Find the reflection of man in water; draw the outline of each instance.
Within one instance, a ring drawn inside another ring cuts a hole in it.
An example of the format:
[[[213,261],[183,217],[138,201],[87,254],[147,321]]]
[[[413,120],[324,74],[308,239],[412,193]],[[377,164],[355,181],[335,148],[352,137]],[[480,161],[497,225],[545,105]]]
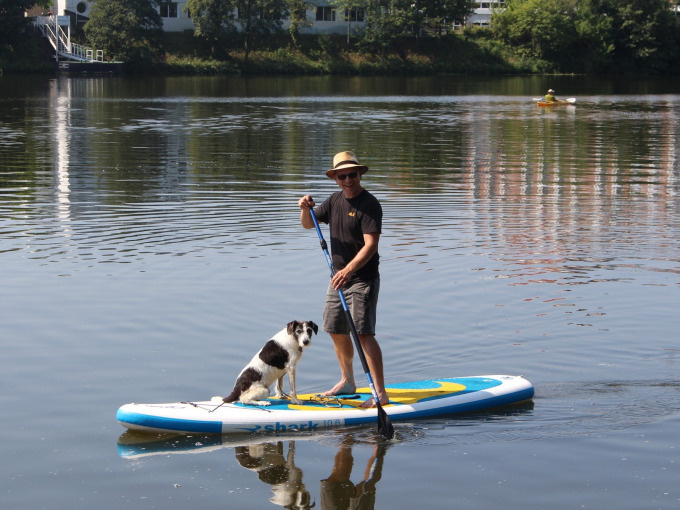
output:
[[[385,443],[379,443],[374,446],[374,451],[366,466],[363,479],[359,484],[355,485],[350,481],[354,460],[352,453],[353,438],[348,434],[343,441],[338,452],[335,457],[332,473],[326,479],[321,481],[321,509],[327,510],[365,509],[369,510],[374,508],[376,493],[375,486],[381,478],[384,456],[386,448]]]

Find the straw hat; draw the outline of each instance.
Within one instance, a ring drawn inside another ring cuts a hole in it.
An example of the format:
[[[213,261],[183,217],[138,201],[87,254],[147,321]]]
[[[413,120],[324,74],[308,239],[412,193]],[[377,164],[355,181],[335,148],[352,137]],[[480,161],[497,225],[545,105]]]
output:
[[[359,164],[358,160],[354,152],[348,151],[344,151],[336,154],[333,159],[333,168],[326,171],[326,175],[330,178],[333,179],[337,170],[355,168],[359,171],[362,175],[368,171],[368,167],[364,165]]]

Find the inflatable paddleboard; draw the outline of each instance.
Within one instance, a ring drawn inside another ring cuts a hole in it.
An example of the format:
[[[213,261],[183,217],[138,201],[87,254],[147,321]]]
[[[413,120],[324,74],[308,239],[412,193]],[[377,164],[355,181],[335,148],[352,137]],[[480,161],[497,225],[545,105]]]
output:
[[[372,396],[369,388],[360,388],[354,394],[328,398],[313,394],[297,395],[302,402],[298,405],[272,397],[267,401],[270,405],[247,405],[239,403],[224,404],[220,396],[208,401],[182,402],[159,404],[125,404],[117,410],[117,419],[121,425],[131,430],[155,432],[166,432],[220,434],[237,434],[261,432],[313,432],[321,429],[334,428],[376,423],[378,411],[374,408],[362,408],[360,404]],[[483,410],[530,400],[534,394],[534,388],[529,381],[520,376],[497,375],[434,379],[386,385],[390,403],[381,407],[393,421],[407,420]]]

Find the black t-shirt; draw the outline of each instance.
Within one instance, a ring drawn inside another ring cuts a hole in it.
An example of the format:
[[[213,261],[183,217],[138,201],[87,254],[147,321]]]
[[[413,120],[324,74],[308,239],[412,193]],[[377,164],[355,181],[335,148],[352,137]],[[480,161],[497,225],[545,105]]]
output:
[[[357,197],[346,199],[342,191],[337,192],[332,195],[322,204],[314,209],[318,221],[329,224],[330,232],[332,260],[335,269],[339,270],[345,267],[356,255],[364,245],[363,234],[381,233],[382,223],[382,209],[378,200],[369,191],[363,190]],[[379,255],[377,251],[368,262],[353,275],[352,281],[357,280],[369,281],[379,277]]]

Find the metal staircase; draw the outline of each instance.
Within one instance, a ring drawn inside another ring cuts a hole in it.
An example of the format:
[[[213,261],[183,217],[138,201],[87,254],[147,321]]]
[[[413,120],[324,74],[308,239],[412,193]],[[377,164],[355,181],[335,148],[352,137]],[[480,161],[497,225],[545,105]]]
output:
[[[71,42],[70,33],[70,16],[61,16],[51,15],[49,16],[39,16],[35,17],[34,23],[40,30],[43,36],[47,38],[52,46],[55,50],[55,60],[63,59],[68,61],[81,62],[103,62],[104,58],[103,51],[90,48]]]

